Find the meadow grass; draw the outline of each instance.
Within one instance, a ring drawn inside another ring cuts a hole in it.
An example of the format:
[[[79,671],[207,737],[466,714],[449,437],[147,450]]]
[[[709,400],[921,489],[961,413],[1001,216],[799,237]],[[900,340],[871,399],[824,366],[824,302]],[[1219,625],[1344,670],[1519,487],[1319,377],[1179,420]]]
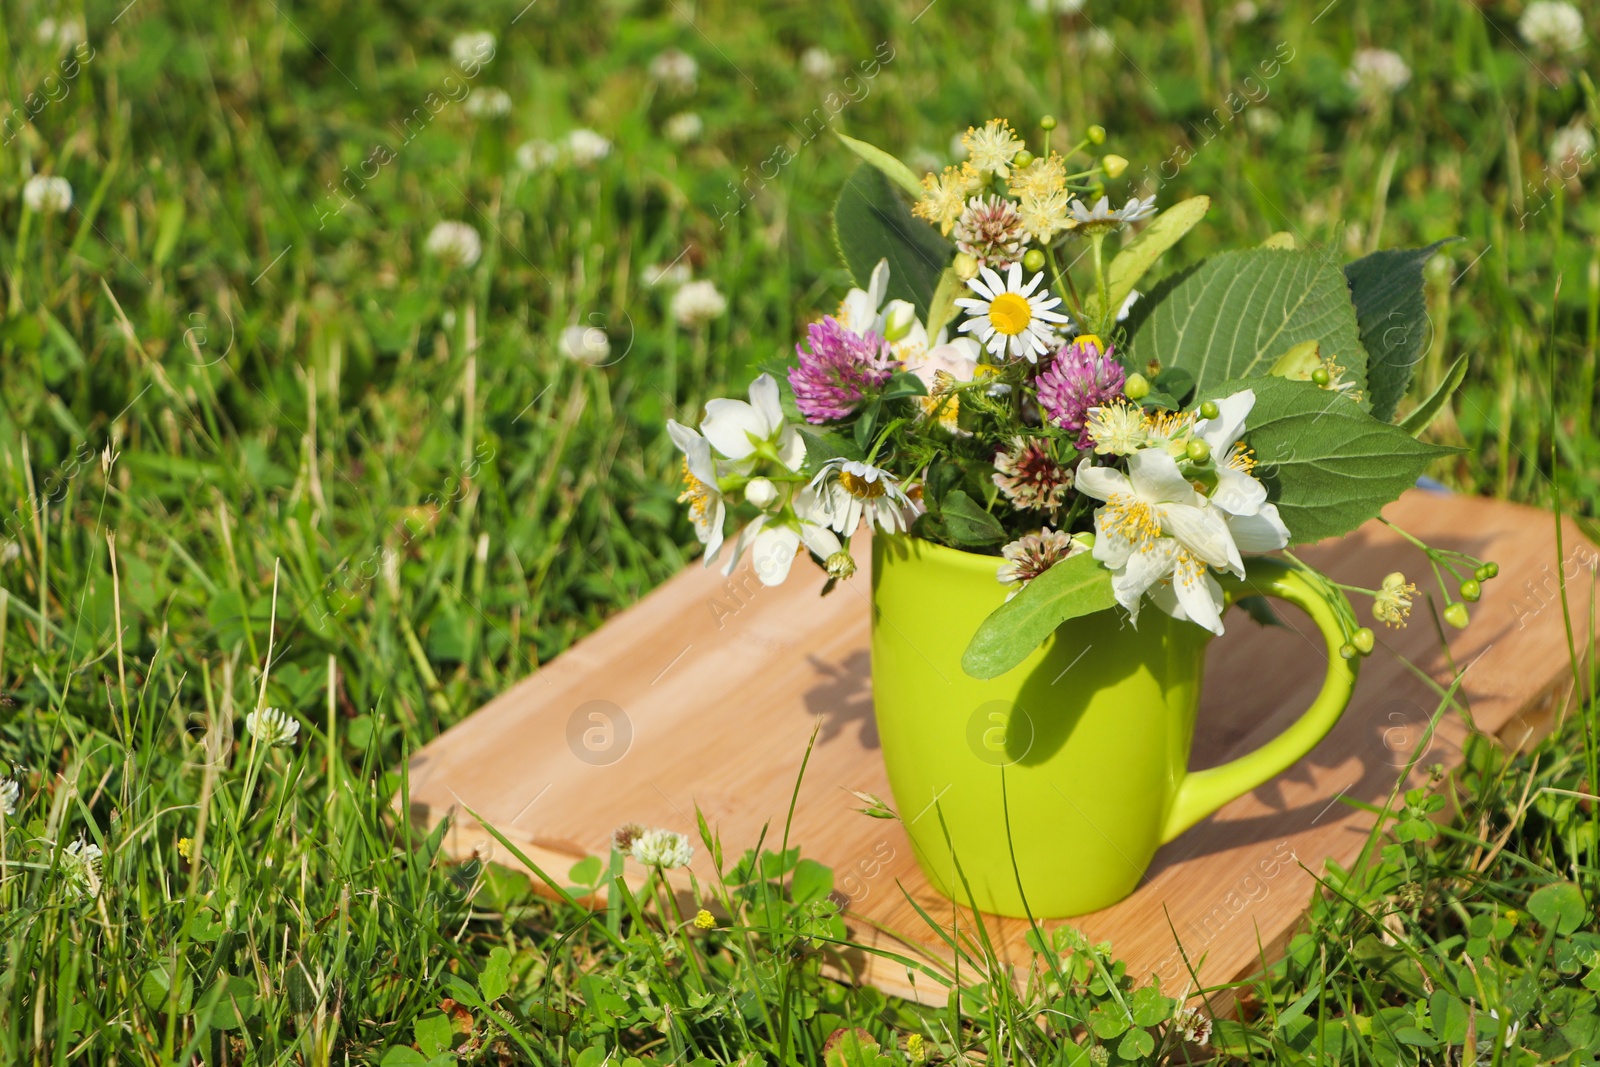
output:
[[[1091,2],[1083,16],[1042,15],[1026,5],[490,2],[442,5],[135,0],[62,6],[18,0],[0,12],[0,235],[0,751],[19,787],[15,814],[0,821],[0,1055],[6,1062],[321,1063],[700,1061],[821,1063],[830,1033],[859,1026],[874,1038],[835,1046],[830,1062],[1092,1062],[1231,1058],[1360,1062],[1592,1062],[1596,1051],[1594,721],[1588,704],[1535,752],[1509,756],[1483,740],[1448,793],[1457,818],[1435,836],[1428,796],[1400,796],[1366,867],[1335,873],[1288,960],[1245,991],[1243,1021],[1187,1042],[1170,999],[1134,989],[1110,950],[1058,935],[1021,991],[1003,980],[981,941],[963,947],[971,984],[939,1011],[820,976],[837,925],[821,874],[785,848],[738,861],[751,842],[726,842],[716,930],[702,931],[649,887],[599,912],[542,898],[500,869],[450,865],[393,808],[407,754],[674,572],[694,554],[664,423],[742,386],[848,285],[827,229],[830,200],[853,164],[829,127],[881,144],[919,165],[949,162],[951,133],[1000,113],[1030,130],[1048,112],[1071,132],[1098,121],[1132,166],[1120,186],[1171,201],[1203,191],[1215,206],[1161,270],[1283,231],[1341,257],[1460,235],[1427,273],[1431,336],[1418,393],[1466,354],[1468,383],[1432,435],[1468,449],[1432,472],[1451,487],[1596,515],[1600,469],[1593,419],[1600,304],[1600,211],[1581,177],[1564,179],[1548,156],[1556,130],[1600,118],[1583,60],[1540,56],[1516,33],[1517,4],[1452,2],[1217,5]],[[713,322],[682,326],[649,268],[672,264],[715,283],[730,304]],[[1343,80],[1352,52],[1366,45],[1397,49],[1413,75],[1394,97],[1364,102]],[[605,158],[520,167],[517,146],[586,126],[612,141]],[[465,220],[483,235],[482,261],[454,270],[423,250],[441,220]],[[61,216],[23,210],[23,179],[46,171],[71,180],[76,200]],[[266,746],[244,731],[245,713],[270,704],[300,723],[294,744]],[[672,47],[698,60],[693,90],[652,80],[650,60]],[[449,53],[458,32],[494,32],[494,57],[469,76]],[[607,333],[604,367],[568,356],[562,334],[574,325]],[[506,89],[510,115],[473,118],[461,93]],[[1590,634],[1591,589],[1573,590],[1574,648]],[[40,29],[44,19],[87,24],[87,51]],[[616,860],[552,877],[554,883],[598,885]],[[682,145],[662,131],[686,111],[704,128]]]

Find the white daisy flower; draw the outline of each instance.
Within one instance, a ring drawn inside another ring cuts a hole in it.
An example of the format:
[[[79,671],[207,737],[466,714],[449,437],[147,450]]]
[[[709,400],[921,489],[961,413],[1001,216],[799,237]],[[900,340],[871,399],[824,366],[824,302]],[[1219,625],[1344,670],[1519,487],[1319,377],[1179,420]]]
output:
[[[561,337],[562,349],[569,358],[582,363],[595,364],[604,363],[610,356],[610,343],[606,332],[599,327],[591,326],[573,325],[564,329]]]
[[[698,432],[669,419],[668,430],[675,445],[684,453],[683,480],[685,487],[678,501],[689,505],[691,520],[695,527],[697,537],[705,547],[704,562],[708,566],[720,552],[724,539],[726,507],[709,441]]]
[[[27,179],[22,191],[23,204],[34,214],[63,214],[71,207],[73,200],[73,190],[68,180],[62,177],[37,175]]]
[[[1549,55],[1560,56],[1576,55],[1585,48],[1585,28],[1583,15],[1576,6],[1564,0],[1535,0],[1526,7],[1517,24],[1520,35],[1533,47]]]
[[[265,746],[290,746],[294,744],[300,729],[299,721],[274,706],[250,712],[245,719],[246,730],[254,740]]]
[[[69,893],[76,897],[97,896],[102,886],[101,873],[102,849],[97,845],[80,839],[68,845],[61,855],[60,869]]]
[[[703,131],[704,123],[700,116],[693,112],[680,112],[670,117],[663,126],[663,133],[669,141],[680,144],[685,144],[698,139]]]
[[[475,118],[500,118],[509,115],[512,109],[512,101],[510,95],[503,89],[496,87],[486,87],[472,90],[469,94],[464,105],[467,114]]]
[[[826,561],[830,575],[835,574],[836,559],[843,547],[838,537],[826,525],[828,514],[815,490],[808,486],[795,494],[791,507],[776,514],[760,514],[741,530],[735,542],[732,559],[723,571],[729,574],[748,546],[751,553],[753,569],[764,585],[775,586],[785,581],[801,546]]]
[[[496,39],[493,33],[488,31],[473,31],[459,34],[450,42],[450,54],[453,62],[459,67],[470,69],[488,63],[495,55]]]
[[[916,512],[916,506],[891,472],[864,462],[835,457],[823,464],[810,485],[817,495],[822,523],[848,538],[864,520],[886,533],[904,532],[908,525],[907,514]]]
[[[631,856],[641,864],[668,869],[687,867],[692,858],[693,850],[686,835],[663,829],[649,829],[638,835],[631,843]]]
[[[612,144],[608,139],[595,131],[585,128],[571,130],[566,139],[566,148],[573,161],[580,166],[590,165],[605,157],[611,152]]]
[[[444,221],[435,225],[426,239],[425,248],[428,253],[453,266],[470,267],[478,261],[481,255],[481,239],[475,228],[468,224],[457,221]]]
[[[560,147],[541,139],[531,139],[518,147],[514,156],[519,167],[530,172],[544,169],[554,164],[560,157]]]
[[[703,279],[684,283],[673,295],[671,302],[671,312],[678,322],[687,327],[694,327],[718,318],[726,312],[728,303],[712,281]]]
[[[670,48],[656,55],[651,61],[649,67],[650,77],[657,82],[678,92],[687,94],[694,90],[698,71],[698,65],[694,58],[681,50],[674,48]]]
[[[833,56],[825,49],[815,46],[805,49],[800,58],[800,69],[805,76],[814,79],[824,79],[832,75],[836,65]]]
[[[1055,326],[1071,324],[1067,315],[1051,310],[1061,304],[1060,298],[1050,296],[1049,291],[1040,287],[1044,277],[1042,270],[1024,285],[1022,281],[1022,266],[1019,262],[1011,264],[1005,279],[989,267],[981,268],[979,275],[966,283],[980,298],[960,298],[954,303],[967,311],[968,316],[957,332],[976,334],[977,340],[996,358],[1025,358],[1031,363],[1060,344]]]
[[[1120,208],[1111,210],[1108,196],[1103,196],[1091,207],[1086,207],[1081,200],[1075,199],[1069,204],[1070,215],[1069,226],[1089,233],[1110,231],[1123,225],[1144,219],[1155,213],[1155,196],[1142,199],[1134,197]]]

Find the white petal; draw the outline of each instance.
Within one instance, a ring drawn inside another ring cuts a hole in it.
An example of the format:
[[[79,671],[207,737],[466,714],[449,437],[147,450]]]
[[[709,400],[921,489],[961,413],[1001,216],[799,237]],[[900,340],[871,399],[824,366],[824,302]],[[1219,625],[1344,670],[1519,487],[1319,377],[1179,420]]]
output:
[[[1028,281],[1025,287],[1020,290],[1020,294],[1026,297],[1031,297],[1035,290],[1042,282],[1044,278],[1043,272],[1039,271]]]
[[[1207,569],[1188,582],[1175,575],[1171,588],[1188,619],[1220,636],[1224,631],[1221,618],[1223,599],[1221,586]]]
[[[730,557],[723,565],[722,572],[725,576],[731,575],[743,554],[750,544],[758,535],[767,520],[767,515],[759,515],[740,530],[735,539]],[[711,562],[708,556],[705,563]]]
[[[780,461],[791,471],[799,471],[803,465],[806,453],[806,446],[803,438],[794,426],[784,425],[780,432],[776,447]]]
[[[1006,284],[998,272],[988,266],[980,267],[980,276],[991,293],[997,295],[1007,290]],[[1020,274],[1020,267],[1017,263],[1012,265]]]
[[[1134,549],[1134,544],[1128,539],[1106,528],[1103,523],[1101,513],[1105,509],[1098,509],[1095,515],[1095,531],[1096,537],[1092,552],[1093,557],[1103,563],[1109,569],[1116,571],[1125,566]]]
[[[1243,565],[1222,511],[1208,507],[1193,507],[1181,505],[1166,505],[1161,510],[1163,528],[1192,553],[1211,565],[1232,570],[1242,575]]]
[[[1289,540],[1289,531],[1281,519],[1275,504],[1263,504],[1257,514],[1245,516],[1234,516],[1227,519],[1230,532],[1238,548],[1242,553],[1253,554],[1274,551],[1285,547]]]
[[[1097,499],[1106,500],[1117,494],[1131,494],[1134,490],[1132,484],[1127,476],[1114,468],[1094,465],[1091,460],[1085,459],[1079,465],[1076,472],[1074,484],[1079,491]]]
[[[1267,491],[1264,485],[1254,477],[1229,467],[1219,465],[1217,469],[1218,483],[1209,498],[1213,505],[1233,515],[1254,515],[1267,500]]]
[[[867,294],[874,317],[883,303],[889,280],[889,266],[886,258],[880,260],[873,270],[869,280]],[[868,327],[864,326],[861,332],[865,333]]]
[[[681,451],[688,452],[695,441],[703,441],[702,437],[694,430],[679,423],[675,420],[669,419],[667,425],[670,437],[674,443]]]
[[[799,533],[801,539],[808,550],[825,560],[842,548],[841,543],[837,536],[830,530],[813,522],[802,522]]]
[[[1219,413],[1216,418],[1199,420],[1194,427],[1195,433],[1205,440],[1219,463],[1224,459],[1244,430],[1246,418],[1252,409],[1255,401],[1255,395],[1252,389],[1245,389],[1216,401]]]
[[[776,382],[770,374],[762,374],[753,381],[749,389],[750,400],[752,405],[765,421],[766,425],[760,433],[761,438],[768,438],[784,423],[778,386]]]
[[[755,537],[752,552],[752,563],[758,577],[765,586],[778,586],[786,579],[796,554],[800,540],[799,532],[791,526],[768,526]]]
[[[725,536],[724,530],[726,514],[726,507],[722,498],[719,494],[715,501],[708,538],[705,542],[705,565],[715,560],[723,545]]]
[[[765,439],[768,430],[763,416],[750,404],[739,400],[719,398],[706,402],[706,417],[701,424],[700,429],[712,446],[724,457],[735,460],[743,459],[754,452],[755,445],[750,438]]]
[[[1140,498],[1153,502],[1171,502],[1181,504],[1196,504],[1200,498],[1192,486],[1180,473],[1175,460],[1162,447],[1140,449],[1128,458],[1129,479]]]

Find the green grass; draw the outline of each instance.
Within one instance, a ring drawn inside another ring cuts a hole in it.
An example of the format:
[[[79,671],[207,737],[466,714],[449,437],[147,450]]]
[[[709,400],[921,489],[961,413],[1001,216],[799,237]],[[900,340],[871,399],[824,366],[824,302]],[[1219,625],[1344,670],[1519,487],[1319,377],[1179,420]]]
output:
[[[1457,489],[1552,504],[1592,517],[1600,500],[1600,447],[1593,433],[1600,213],[1589,189],[1542,177],[1552,132],[1598,110],[1579,66],[1536,63],[1516,35],[1514,4],[1265,4],[1252,22],[1193,3],[1089,4],[1116,46],[1097,52],[1087,19],[1042,18],[1023,4],[640,4],[135,1],[77,5],[94,52],[70,74],[34,31],[51,8],[19,0],[0,13],[0,516],[0,757],[17,768],[21,805],[0,827],[0,1058],[8,1062],[414,1062],[464,1041],[463,1062],[600,1063],[608,1053],[679,1062],[821,1062],[825,1037],[848,1021],[895,1049],[920,1032],[928,1056],[965,1062],[1074,1063],[1096,1041],[1135,1058],[1208,1056],[1439,1063],[1446,1053],[1399,1037],[1471,1000],[1473,1039],[1489,1036],[1488,1007],[1527,1018],[1518,1047],[1555,1060],[1593,966],[1595,920],[1528,919],[1534,892],[1563,879],[1596,890],[1592,720],[1578,715],[1538,753],[1509,760],[1482,744],[1455,789],[1463,815],[1433,844],[1416,823],[1317,909],[1314,938],[1245,997],[1247,1023],[1185,1050],[1166,1020],[1175,1006],[1140,994],[1138,1040],[1116,1006],[1134,996],[1107,951],[1063,941],[1025,993],[984,981],[981,944],[948,1010],[924,1011],[818,977],[834,917],[795,885],[731,870],[748,842],[728,842],[722,930],[690,935],[646,896],[601,916],[541,900],[495,869],[448,867],[390,812],[405,755],[675,571],[693,554],[663,424],[744,383],[844,289],[825,214],[852,162],[821,121],[912,158],[946,157],[951,132],[994,115],[1104,124],[1134,183],[1150,168],[1163,204],[1204,191],[1216,206],[1161,269],[1286,230],[1339,256],[1461,235],[1428,276],[1432,337],[1418,396],[1464,353],[1472,369],[1455,409],[1431,433],[1469,450],[1434,473]],[[473,84],[505,87],[515,108],[502,124],[427,102],[460,89],[448,42],[475,27],[495,31],[500,50]],[[729,314],[701,329],[677,327],[645,268],[675,261],[729,295]],[[1390,104],[1365,110],[1341,80],[1351,52],[1366,43],[1399,49],[1414,77]],[[517,169],[517,143],[597,128],[617,146],[592,168]],[[425,235],[441,219],[469,221],[485,238],[479,266],[450,272],[423,254]],[[263,698],[303,724],[293,748],[251,747],[241,721]],[[24,220],[19,189],[34,171],[70,178],[75,209]],[[671,45],[699,59],[692,96],[651,87],[648,60]],[[608,330],[613,363],[593,368],[564,356],[559,336],[574,323]],[[66,848],[83,839],[105,850],[99,893],[77,893]],[[662,124],[686,108],[705,120],[698,142],[671,145]],[[835,75],[808,78],[796,60],[812,44],[837,58]],[[470,1020],[471,1036],[440,1022],[446,997]],[[1576,589],[1579,641],[1591,590]],[[1474,936],[1473,976],[1454,962]]]

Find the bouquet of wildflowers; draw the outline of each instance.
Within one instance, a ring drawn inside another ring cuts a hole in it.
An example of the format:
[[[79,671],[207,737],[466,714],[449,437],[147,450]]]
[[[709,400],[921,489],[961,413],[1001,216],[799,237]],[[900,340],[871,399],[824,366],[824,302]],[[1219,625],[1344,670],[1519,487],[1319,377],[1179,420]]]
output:
[[[1312,574],[1345,616],[1348,657],[1371,651],[1374,637],[1333,589],[1370,595],[1375,620],[1403,625],[1418,588],[1396,573],[1371,590],[1337,585],[1294,559],[1290,546],[1352,531],[1413,484],[1430,460],[1451,450],[1417,439],[1463,377],[1460,361],[1435,391],[1396,420],[1425,340],[1422,265],[1438,247],[1381,251],[1345,265],[1279,234],[1258,248],[1219,253],[1140,292],[1135,288],[1160,257],[1204,217],[1210,201],[1198,196],[1158,211],[1153,198],[1126,197],[1117,207],[1104,187],[1123,173],[1127,160],[1097,151],[1105,131],[1090,126],[1076,144],[1051,147],[1055,120],[1044,118],[1036,151],[1002,118],[966,131],[966,161],[920,178],[882,149],[842,138],[864,161],[840,194],[834,217],[838,247],[857,281],[834,312],[809,326],[792,359],[755,379],[746,399],[710,400],[697,430],[672,422],[669,432],[685,455],[683,492],[709,563],[721,556],[728,571],[748,551],[763,583],[782,583],[803,550],[827,573],[824,592],[856,570],[849,539],[860,526],[1004,558],[996,573],[1011,595],[976,634],[964,665],[983,678],[1010,669],[1064,619],[1119,606],[1134,623],[1149,606],[1221,634],[1225,575],[1243,576],[1246,556],[1275,551]],[[1461,626],[1495,564],[1420,544],[1443,591],[1446,620]]]

